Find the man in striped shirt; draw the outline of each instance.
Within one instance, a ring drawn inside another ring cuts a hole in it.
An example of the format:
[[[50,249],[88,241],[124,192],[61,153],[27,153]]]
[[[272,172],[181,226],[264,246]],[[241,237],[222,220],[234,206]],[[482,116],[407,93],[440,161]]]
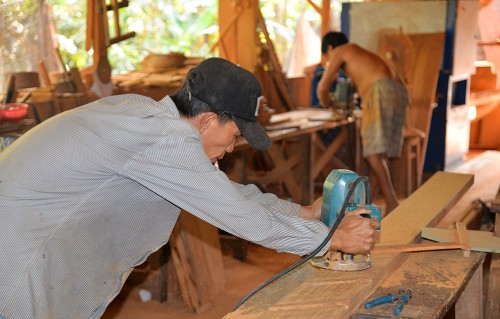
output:
[[[242,134],[255,149],[263,150],[270,146],[270,140],[256,118],[261,91],[257,80],[251,73],[223,59],[210,58],[191,70],[179,91],[158,101],[140,95],[121,95],[108,97],[55,116],[26,133],[0,155],[0,318],[99,318],[122,287],[123,283],[134,267],[144,262],[149,255],[167,243],[181,208],[227,232],[258,244],[278,250],[303,255],[313,251],[326,237],[329,229],[319,221],[321,200],[309,206],[302,206],[259,191],[255,186],[235,184],[213,164],[234,148],[236,138]],[[345,217],[323,254],[329,247],[351,253],[366,252],[373,247],[378,222],[358,216],[368,211],[361,209]]]

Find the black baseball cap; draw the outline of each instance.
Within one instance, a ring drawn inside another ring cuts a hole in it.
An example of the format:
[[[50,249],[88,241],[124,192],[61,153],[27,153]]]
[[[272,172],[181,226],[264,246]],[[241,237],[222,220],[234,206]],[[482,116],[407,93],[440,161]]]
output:
[[[224,111],[231,114],[241,134],[248,142],[251,146],[257,150],[264,150],[270,147],[271,141],[265,130],[258,122],[258,115],[259,107],[262,102],[262,91],[259,82],[253,73],[227,60],[220,58],[208,58],[195,67],[190,70],[187,76],[190,86],[190,92],[193,97],[215,108],[220,111]]]

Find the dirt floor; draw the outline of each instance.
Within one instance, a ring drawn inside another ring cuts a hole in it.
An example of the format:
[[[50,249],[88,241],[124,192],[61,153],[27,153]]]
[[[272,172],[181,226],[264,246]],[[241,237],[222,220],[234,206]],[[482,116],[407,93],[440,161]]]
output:
[[[139,319],[158,319],[162,318],[177,319],[210,319],[221,318],[232,310],[247,293],[283,269],[299,260],[298,256],[274,251],[254,244],[248,244],[248,257],[243,262],[233,258],[231,249],[223,247],[223,258],[226,281],[226,290],[218,295],[212,308],[200,314],[191,313],[184,305],[181,297],[162,303],[155,301],[142,302],[139,294],[140,288],[126,285],[120,294],[108,308],[103,319],[128,319],[132,318]]]

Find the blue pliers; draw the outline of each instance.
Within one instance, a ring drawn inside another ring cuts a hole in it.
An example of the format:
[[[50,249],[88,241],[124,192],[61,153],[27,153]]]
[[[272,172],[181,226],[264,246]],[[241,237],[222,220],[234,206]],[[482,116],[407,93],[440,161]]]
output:
[[[376,298],[365,303],[364,306],[365,309],[371,309],[379,305],[390,303],[397,302],[397,304],[393,309],[393,314],[397,316],[400,314],[403,309],[405,304],[408,303],[411,298],[411,289],[399,289],[397,297],[393,293],[380,297]]]

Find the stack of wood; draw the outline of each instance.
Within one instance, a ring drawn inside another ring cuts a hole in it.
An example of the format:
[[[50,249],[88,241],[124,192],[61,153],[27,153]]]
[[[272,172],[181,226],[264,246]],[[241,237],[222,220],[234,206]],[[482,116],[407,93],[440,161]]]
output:
[[[183,210],[179,219],[170,237],[168,245],[149,256],[145,263],[135,268],[125,284],[134,285],[151,292],[152,298],[160,302],[164,302],[171,298],[176,299],[181,297],[188,309],[196,313],[201,313],[211,308],[217,295],[224,290],[225,284],[224,266],[218,232],[217,228]]]
[[[177,278],[170,287],[172,293],[176,293],[181,295],[185,304],[192,310],[197,313],[201,313],[212,307],[216,296],[225,289],[225,280],[224,269],[221,250],[218,234],[218,229],[202,220],[182,210],[179,220],[172,233],[169,242],[173,263],[174,277]]]
[[[179,60],[169,63],[169,59],[162,62],[162,57],[168,58],[171,54],[165,55],[152,53],[145,58],[140,64],[141,66],[141,70],[136,70],[112,77],[114,84],[121,87],[144,86],[176,86],[180,85],[191,68],[192,68],[201,62],[205,58],[199,57],[185,57],[182,53],[182,61]]]

